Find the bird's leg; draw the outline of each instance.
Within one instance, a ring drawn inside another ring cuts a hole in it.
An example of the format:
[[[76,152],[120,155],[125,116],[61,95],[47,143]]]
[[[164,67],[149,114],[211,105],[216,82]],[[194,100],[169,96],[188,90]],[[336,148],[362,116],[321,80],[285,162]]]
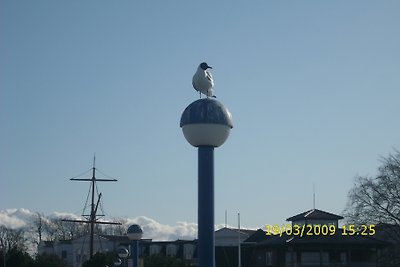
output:
[[[201,92],[199,90],[199,97],[201,100]]]

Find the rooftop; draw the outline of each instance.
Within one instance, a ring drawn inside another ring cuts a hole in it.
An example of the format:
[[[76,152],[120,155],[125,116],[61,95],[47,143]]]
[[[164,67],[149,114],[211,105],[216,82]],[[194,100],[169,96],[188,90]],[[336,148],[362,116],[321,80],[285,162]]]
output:
[[[286,219],[286,221],[293,221],[308,220],[312,219],[313,220],[340,220],[344,218],[344,217],[331,213],[316,209],[312,209],[307,211],[293,216]]]

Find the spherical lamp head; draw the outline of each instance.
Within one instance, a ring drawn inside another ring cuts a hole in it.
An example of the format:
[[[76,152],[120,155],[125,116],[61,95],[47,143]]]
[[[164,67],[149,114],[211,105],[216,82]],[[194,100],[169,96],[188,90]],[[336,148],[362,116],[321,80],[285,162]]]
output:
[[[127,258],[129,254],[128,250],[124,247],[120,247],[117,252],[118,256],[121,258]]]
[[[230,133],[231,127],[233,129],[232,116],[228,109],[220,102],[215,99],[208,98],[204,98],[192,102],[184,111],[181,117],[180,126],[186,139],[191,145],[196,147],[203,146],[219,147],[226,141]]]
[[[120,266],[122,262],[120,258],[117,258],[114,263],[114,266]]]
[[[127,235],[129,239],[130,240],[140,240],[142,238],[143,232],[140,226],[136,224],[134,224],[130,226],[127,231]]]

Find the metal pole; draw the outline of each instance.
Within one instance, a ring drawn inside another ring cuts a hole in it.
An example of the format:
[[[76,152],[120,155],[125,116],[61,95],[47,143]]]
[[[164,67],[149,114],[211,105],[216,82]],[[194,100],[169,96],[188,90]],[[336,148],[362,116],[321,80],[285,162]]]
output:
[[[238,266],[241,267],[241,243],[240,228],[240,213],[238,213]]]
[[[214,147],[210,146],[200,146],[198,149],[198,253],[199,267],[214,267],[215,265],[214,233]]]
[[[95,208],[94,199],[95,181],[96,180],[95,175],[95,156],[94,159],[92,171],[92,179],[91,184],[92,182],[92,188],[91,205],[90,224],[90,259],[92,259],[94,253],[94,249],[93,245],[94,241],[94,224],[96,219]]]
[[[227,228],[227,210],[225,210],[225,228]]]
[[[131,256],[132,254],[133,267],[137,267],[139,266],[138,263],[139,247],[139,242],[138,240],[134,240],[132,241]]]

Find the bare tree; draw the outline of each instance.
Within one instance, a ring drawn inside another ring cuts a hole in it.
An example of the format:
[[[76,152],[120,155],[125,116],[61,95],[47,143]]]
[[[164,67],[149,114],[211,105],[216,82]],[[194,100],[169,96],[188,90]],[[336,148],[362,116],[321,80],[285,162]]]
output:
[[[8,251],[15,248],[17,249],[24,250],[26,247],[26,239],[24,233],[25,233],[24,229],[20,228],[21,229],[12,229],[4,226],[0,226],[0,244],[3,250]]]
[[[24,233],[24,229],[12,229],[4,226],[0,226],[0,244],[3,256],[3,265],[5,266],[7,259],[6,261],[7,255],[11,250],[15,250],[24,251],[26,248],[26,239]]]
[[[53,218],[51,219],[47,219],[43,220],[43,227],[45,236],[47,241],[62,240],[70,240],[79,237],[88,233],[88,229],[87,225],[83,223],[71,222],[67,222],[57,218]]]
[[[376,238],[391,242],[393,246],[383,252],[385,261],[382,266],[400,266],[400,172],[400,152],[396,150],[394,154],[390,154],[382,159],[382,164],[378,169],[378,174],[373,177],[357,176],[353,187],[350,191],[348,197],[348,203],[345,211],[345,215],[349,223],[354,223],[360,225],[376,225]],[[393,255],[398,255],[394,259]],[[390,257],[390,262],[386,261]]]
[[[88,225],[84,223],[70,222],[62,221],[62,225],[63,231],[65,231],[67,233],[68,239],[74,239],[82,236],[88,234],[89,230]]]
[[[48,241],[53,241],[57,239],[58,239],[58,231],[57,226],[54,222],[54,220],[48,219],[47,218],[42,221],[44,234],[45,234],[47,242]]]
[[[70,240],[71,238],[71,232],[69,228],[69,227],[66,226],[70,223],[66,222],[65,222],[59,219],[53,219],[51,220],[56,230],[56,238],[59,240]]]
[[[355,184],[349,193],[349,199],[346,210],[346,214],[350,221],[359,223],[360,224],[376,224],[380,223],[400,226],[400,152],[396,151],[396,154],[392,155],[392,154],[382,160],[383,165],[378,168],[378,175],[375,177],[369,177],[357,176]]]
[[[99,228],[98,231],[98,233],[102,234],[111,235],[126,235],[128,227],[129,227],[128,224],[127,219],[123,218],[114,218],[113,221],[114,223],[118,223],[120,224],[104,225],[98,225],[96,229]]]
[[[43,229],[43,219],[44,215],[38,212],[36,212],[36,214],[34,222],[33,221],[34,232],[37,236],[37,240],[36,237],[33,242],[33,243],[37,245],[42,241]]]
[[[115,222],[118,222],[122,224],[118,225],[117,225],[113,227],[114,229],[114,234],[117,235],[126,235],[128,227],[129,227],[128,222],[129,221],[125,218],[121,218],[119,219],[115,219]]]

